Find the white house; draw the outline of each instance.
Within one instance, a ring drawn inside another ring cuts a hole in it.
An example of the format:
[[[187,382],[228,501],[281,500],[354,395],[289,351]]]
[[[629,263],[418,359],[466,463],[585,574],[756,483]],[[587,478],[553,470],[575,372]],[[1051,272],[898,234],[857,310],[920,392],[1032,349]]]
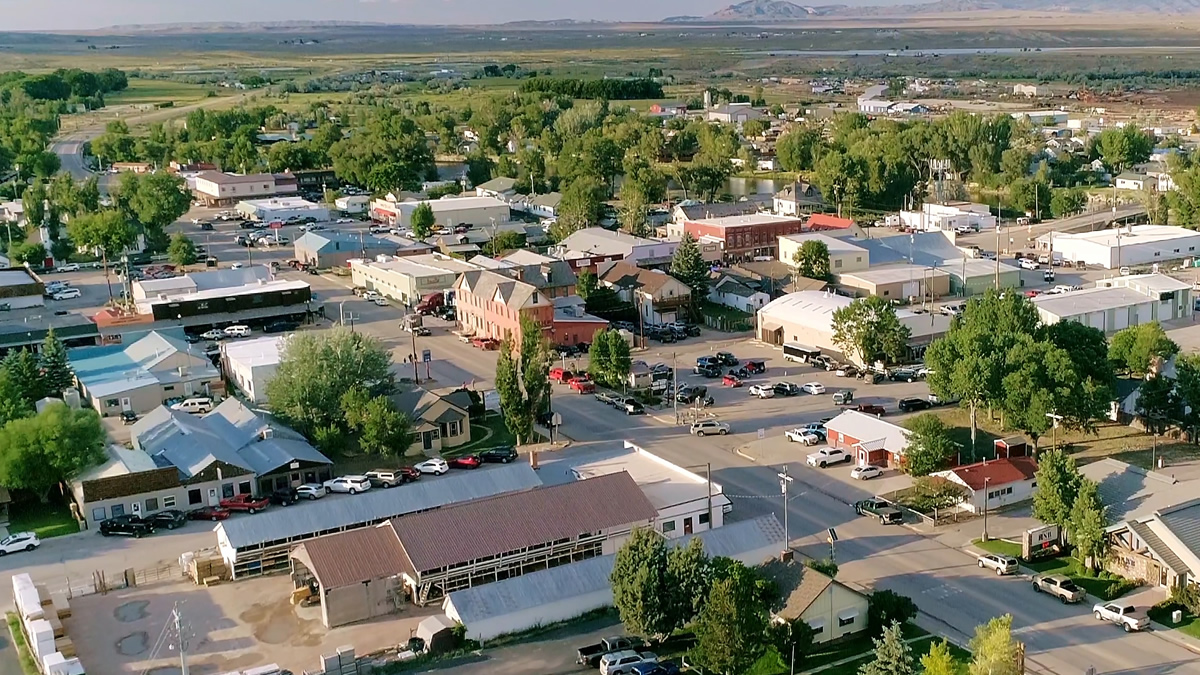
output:
[[[287,338],[280,336],[272,336],[254,339],[222,343],[220,348],[223,370],[228,379],[254,404],[266,402],[266,385],[274,376],[280,362],[281,352]]]
[[[356,214],[365,213],[372,198],[367,195],[347,195],[349,196],[338,197],[335,201],[335,208],[343,213],[351,213]]]
[[[981,462],[931,474],[931,475],[944,478],[963,487],[966,495],[961,507],[973,513],[982,513],[985,508],[992,509],[1022,502],[1031,499],[1036,486],[1035,476],[1037,467],[1035,460],[1030,457],[1014,457]]]
[[[959,227],[969,227],[977,231],[992,230],[996,225],[996,217],[991,214],[989,205],[962,201],[951,201],[942,204],[934,203],[924,203],[919,211],[903,210],[900,214],[901,223],[907,227],[925,231],[939,230],[952,231]]]
[[[1114,182],[1116,188],[1141,191],[1152,185],[1157,187],[1157,181],[1145,174],[1130,172],[1124,172],[1115,177]]]
[[[711,286],[707,297],[712,302],[753,314],[770,302],[770,297],[767,293],[751,288],[733,276],[723,276]]]

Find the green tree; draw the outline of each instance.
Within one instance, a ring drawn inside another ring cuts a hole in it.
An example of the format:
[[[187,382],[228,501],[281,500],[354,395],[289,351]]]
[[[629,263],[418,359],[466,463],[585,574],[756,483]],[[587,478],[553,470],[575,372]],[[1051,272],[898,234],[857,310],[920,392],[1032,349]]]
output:
[[[1045,524],[1057,524],[1064,530],[1069,527],[1072,507],[1079,492],[1081,478],[1074,458],[1057,449],[1040,454],[1035,480],[1038,487],[1033,496],[1033,516]]]
[[[1058,414],[1063,416],[1063,424],[1089,432],[1095,430],[1095,422],[1106,415],[1111,401],[1116,397],[1116,381],[1113,365],[1108,356],[1108,343],[1103,331],[1074,321],[1062,321],[1046,326],[1042,337],[1067,353],[1073,364],[1076,376],[1080,379],[1080,386],[1071,397],[1059,402]]]
[[[415,237],[420,240],[424,240],[431,235],[433,226],[436,224],[436,217],[430,205],[423,202],[414,209],[410,217],[410,226]]]
[[[136,242],[136,232],[124,214],[116,210],[105,210],[97,213],[88,213],[72,219],[68,224],[68,233],[71,239],[76,245],[93,251],[100,255],[110,299],[113,298],[110,273],[110,263],[118,260],[125,250]]]
[[[960,675],[960,668],[951,651],[949,643],[944,639],[931,645],[929,652],[920,658],[920,663],[922,670],[922,675]]]
[[[1105,410],[1081,410],[1072,403],[1081,392],[1081,384],[1070,355],[1050,342],[1035,341],[1033,337],[1021,335],[1009,349],[1003,366],[1006,372],[1002,380],[1002,394],[999,403],[1005,414],[1005,423],[1021,430],[1032,438],[1036,447],[1040,437],[1051,428],[1052,420],[1048,415],[1057,414],[1060,410],[1074,414],[1101,415]],[[1087,425],[1094,426],[1094,416],[1083,420],[1071,418],[1070,427],[1081,428]]]
[[[40,365],[36,356],[26,348],[10,350],[7,354],[0,365],[8,375],[15,386],[20,392],[23,399],[31,410],[37,401],[45,397],[48,393],[45,382],[41,376]]]
[[[802,663],[812,653],[815,642],[816,633],[810,624],[801,617],[790,621],[776,619],[771,621],[768,629],[770,639],[776,650],[785,660],[792,661],[794,654],[794,663]]]
[[[845,354],[856,354],[867,364],[881,359],[887,362],[896,362],[904,355],[910,335],[910,329],[899,321],[892,303],[881,297],[872,296],[854,300],[851,304],[835,311],[832,316],[833,324],[832,342]]]
[[[43,386],[50,395],[59,395],[63,392],[74,387],[75,383],[75,376],[70,364],[65,346],[55,333],[53,328],[50,328],[43,342],[41,351],[39,355],[39,364]]]
[[[916,617],[918,610],[914,602],[908,597],[887,589],[882,589],[872,592],[868,597],[868,624],[872,635],[881,635],[885,628],[895,623],[903,624]]]
[[[388,396],[381,395],[372,397],[363,410],[360,423],[357,427],[359,449],[369,454],[394,456],[403,454],[411,444],[411,424],[407,416],[399,410]]]
[[[163,251],[167,245],[165,228],[176,221],[187,212],[191,204],[191,197],[182,178],[165,172],[144,174],[122,173],[113,195],[115,205],[130,221],[139,224],[146,239],[147,248],[157,251]]]
[[[477,148],[468,155],[466,159],[466,172],[467,178],[472,186],[477,186],[491,180],[494,176],[495,164],[484,150]]]
[[[649,208],[647,202],[639,191],[629,191],[629,195],[623,188],[622,195],[622,203],[619,213],[622,225],[622,230],[634,236],[646,237],[650,232],[648,220]]]
[[[596,274],[589,269],[584,269],[577,274],[576,293],[586,302],[590,296],[598,287],[598,278]]]
[[[168,259],[176,266],[184,267],[195,264],[197,260],[197,254],[194,242],[188,237],[180,232],[172,236],[168,250]]]
[[[706,603],[693,625],[696,643],[691,653],[697,664],[711,671],[728,675],[745,673],[763,652],[767,622],[765,605],[752,581],[743,575],[713,581]]]
[[[1139,386],[1135,409],[1136,414],[1140,417],[1146,429],[1152,433],[1162,434],[1171,424],[1183,418],[1183,402],[1176,392],[1174,382],[1168,378],[1161,375],[1153,375],[1144,379]]]
[[[1086,192],[1078,188],[1057,188],[1052,191],[1050,205],[1051,215],[1055,218],[1064,218],[1080,212],[1086,207],[1087,199]]]
[[[557,221],[551,228],[551,235],[555,240],[560,241],[573,232],[580,229],[598,224],[602,217],[606,188],[605,184],[598,178],[588,175],[583,175],[573,180],[562,193]]]
[[[811,239],[803,242],[792,257],[800,275],[810,279],[825,281],[832,281],[829,249],[826,243],[819,240]]]
[[[330,146],[329,153],[335,172],[344,181],[380,192],[395,190],[417,190],[433,165],[434,157],[423,130],[411,118],[390,109],[383,109],[368,118],[366,124],[351,135],[336,141]]]
[[[710,266],[703,258],[697,243],[690,233],[685,232],[679,245],[673,255],[670,268],[670,274],[689,288],[691,292],[691,302],[695,305],[707,296],[710,283]]]
[[[1107,509],[1100,497],[1097,483],[1085,477],[1080,479],[1078,490],[1070,513],[1070,527],[1071,541],[1075,547],[1076,555],[1081,563],[1094,572],[1098,569],[1107,553],[1107,535],[1106,530],[1108,526]]]
[[[493,256],[499,256],[506,252],[522,248],[525,243],[525,236],[520,233],[512,231],[497,232],[493,238],[485,244],[485,250]]]
[[[589,360],[588,371],[593,380],[608,385],[611,381],[613,370],[613,364],[611,347],[612,342],[607,338],[612,331],[601,330],[596,332],[589,348]]]
[[[289,337],[284,345],[276,374],[267,384],[267,397],[272,411],[300,432],[310,436],[319,428],[335,427],[344,431],[345,423],[341,403],[343,394],[357,385],[365,388],[372,397],[391,394],[395,388],[390,351],[375,338],[339,326],[322,333],[300,332]]]
[[[29,265],[33,267],[41,267],[46,259],[47,252],[42,243],[36,242],[22,242],[14,240],[8,247],[8,254],[14,263]]]
[[[975,635],[969,643],[970,650],[973,654],[973,659],[968,668],[969,675],[1021,675],[1018,660],[1018,645],[1012,636],[1012,616],[1007,614],[991,619],[986,625],[976,627]]]
[[[0,427],[13,420],[30,416],[34,414],[34,407],[26,400],[23,390],[4,367],[0,366]]]
[[[672,615],[672,595],[667,570],[667,548],[662,536],[648,528],[637,528],[615,556],[610,580],[612,585],[613,603],[626,630],[633,634],[649,636],[667,636],[676,628]]]
[[[894,622],[884,629],[882,637],[874,639],[874,660],[862,666],[859,670],[860,675],[913,675],[915,671],[911,649],[904,639],[901,623]]]
[[[1112,336],[1109,347],[1109,357],[1118,369],[1134,374],[1148,373],[1155,359],[1166,360],[1179,352],[1179,346],[1170,339],[1156,320],[1122,329]]]
[[[1106,129],[1092,138],[1093,153],[1099,157],[1114,176],[1129,167],[1147,161],[1154,147],[1154,137],[1144,132],[1135,124],[1128,124],[1123,127]]]
[[[666,558],[666,572],[670,602],[669,613],[676,629],[681,628],[697,617],[707,599],[711,581],[709,574],[709,560],[703,548],[703,540],[694,537],[685,545],[673,545],[669,547]]]
[[[942,470],[955,455],[956,449],[948,434],[948,428],[941,418],[931,413],[926,413],[907,420],[904,425],[911,433],[905,452],[905,461],[903,466],[906,473],[913,476],[925,476],[936,471]]]
[[[785,170],[795,172],[805,172],[812,171],[823,149],[823,137],[820,130],[809,126],[801,126],[790,130],[781,136],[777,142],[776,153],[781,165]]]
[[[50,489],[88,467],[103,461],[106,435],[97,413],[90,409],[74,410],[65,404],[51,404],[37,415],[8,422],[0,431],[0,484],[11,489],[26,489],[39,495],[44,501]]]
[[[519,348],[510,337],[501,343],[495,381],[506,426],[516,438],[519,445],[532,439],[534,419],[548,407],[549,381],[546,375],[551,362],[547,341],[542,326],[524,315],[521,319],[521,331]]]
[[[1176,357],[1176,377],[1174,390],[1184,411],[1179,420],[1184,428],[1190,431],[1194,437],[1200,426],[1200,354],[1189,354]]]
[[[628,342],[616,331],[607,331],[606,333],[609,344],[610,362],[610,375],[614,383],[627,381],[632,368],[631,348]]]
[[[1010,184],[1029,175],[1033,157],[1032,152],[1026,148],[1013,147],[1003,151],[1001,155],[1001,171],[1004,181]]]

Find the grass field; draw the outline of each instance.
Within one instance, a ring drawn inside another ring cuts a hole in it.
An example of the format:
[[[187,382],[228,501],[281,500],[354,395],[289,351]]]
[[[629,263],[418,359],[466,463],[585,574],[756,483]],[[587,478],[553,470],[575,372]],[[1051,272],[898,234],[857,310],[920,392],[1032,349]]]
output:
[[[1020,557],[1022,550],[1019,544],[998,539],[990,539],[985,542],[981,539],[976,539],[971,543],[976,547],[982,550],[999,555],[1014,557]]]
[[[155,104],[171,101],[177,104],[188,103],[207,98],[210,91],[221,96],[221,89],[211,85],[200,85],[164,80],[130,78],[127,90],[108,95],[104,100],[108,106],[132,104]]]
[[[78,532],[79,528],[67,505],[62,502],[53,500],[45,504],[41,504],[34,501],[27,501],[11,504],[9,532],[33,531],[42,539]]]

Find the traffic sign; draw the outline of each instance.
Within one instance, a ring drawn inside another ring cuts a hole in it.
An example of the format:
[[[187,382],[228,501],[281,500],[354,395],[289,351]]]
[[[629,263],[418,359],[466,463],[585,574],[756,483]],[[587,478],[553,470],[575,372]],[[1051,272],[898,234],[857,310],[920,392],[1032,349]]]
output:
[[[273,221],[268,224],[269,229],[278,230],[283,228],[283,223],[280,221]]]
[[[757,438],[760,440],[764,440],[766,435],[765,428],[759,428],[757,431]]]
[[[838,541],[838,536],[834,528],[828,528],[828,539],[831,543]]]
[[[431,355],[431,350],[427,349],[422,351],[422,362],[429,362],[432,360]]]

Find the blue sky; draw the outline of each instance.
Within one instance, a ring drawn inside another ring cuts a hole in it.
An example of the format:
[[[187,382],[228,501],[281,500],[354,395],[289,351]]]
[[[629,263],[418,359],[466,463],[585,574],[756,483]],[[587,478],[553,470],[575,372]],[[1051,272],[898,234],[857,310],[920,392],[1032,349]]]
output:
[[[0,30],[66,30],[99,28],[113,25],[221,21],[317,20],[372,21],[394,23],[453,24],[490,24],[532,19],[557,19],[651,21],[679,14],[704,15],[729,4],[734,0],[548,0],[0,0]]]

